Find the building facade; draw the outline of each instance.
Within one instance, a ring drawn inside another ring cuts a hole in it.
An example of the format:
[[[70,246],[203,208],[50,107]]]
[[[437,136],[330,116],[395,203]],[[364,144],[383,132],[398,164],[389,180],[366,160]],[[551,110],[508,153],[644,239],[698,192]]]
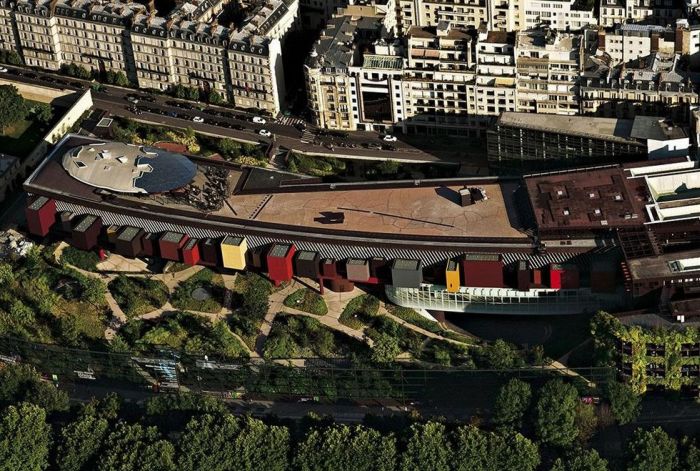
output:
[[[200,0],[182,3],[166,17],[158,16],[152,4],[146,6],[130,2],[101,2],[90,0],[22,0],[16,3],[0,2],[0,48],[19,52],[28,66],[57,70],[63,65],[76,64],[96,72],[123,71],[132,82],[143,88],[164,91],[176,84],[216,92],[241,107],[258,109],[274,114],[280,111],[285,99],[284,74],[281,56],[281,47],[287,32],[294,27],[298,12],[298,0],[278,0],[252,5],[243,24],[227,27],[217,23],[227,2]]]

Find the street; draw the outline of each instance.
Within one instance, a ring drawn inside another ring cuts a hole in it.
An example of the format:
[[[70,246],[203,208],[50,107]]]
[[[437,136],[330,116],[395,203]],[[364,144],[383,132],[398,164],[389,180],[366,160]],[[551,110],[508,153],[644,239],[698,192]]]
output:
[[[134,119],[150,124],[184,128],[188,127],[205,134],[268,144],[273,141],[277,146],[307,154],[371,160],[392,160],[416,163],[457,162],[453,157],[443,158],[435,155],[426,149],[422,149],[402,141],[400,135],[396,142],[384,142],[381,135],[375,132],[357,131],[347,133],[318,130],[309,125],[307,132],[302,131],[300,118],[282,117],[278,119],[263,117],[267,122],[262,125],[251,121],[255,115],[248,111],[201,103],[190,102],[159,94],[149,94],[144,91],[107,85],[102,85],[99,91],[92,90],[95,107],[107,111],[113,115]],[[0,74],[6,80],[49,87],[79,91],[90,87],[94,82],[59,75],[53,73],[8,66],[8,71]],[[272,134],[269,138],[259,134],[264,129]],[[196,117],[201,118],[203,122],[192,121]],[[135,98],[139,103],[132,103]]]

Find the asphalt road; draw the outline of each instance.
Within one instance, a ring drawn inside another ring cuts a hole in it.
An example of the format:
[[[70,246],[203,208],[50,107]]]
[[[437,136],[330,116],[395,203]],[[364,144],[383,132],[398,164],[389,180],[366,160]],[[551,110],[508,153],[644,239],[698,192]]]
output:
[[[106,85],[99,92],[93,91],[93,100],[97,108],[106,110],[114,115],[135,119],[145,122],[183,128],[189,127],[197,131],[217,136],[269,144],[274,141],[277,146],[310,154],[373,160],[391,160],[420,163],[455,162],[444,159],[402,141],[399,135],[397,142],[385,143],[379,133],[362,131],[350,132],[347,136],[329,135],[319,135],[314,138],[312,134],[318,130],[309,125],[306,135],[295,125],[302,121],[297,118],[266,118],[266,124],[252,123],[253,114],[243,110],[175,99],[168,96],[156,94],[149,95],[143,91]],[[88,88],[92,82],[46,72],[7,66],[8,72],[0,73],[0,77],[8,80],[62,89],[79,90]],[[150,100],[141,100],[135,105],[128,101],[129,95],[150,96]],[[263,128],[273,134],[270,138],[258,134]],[[203,118],[203,123],[193,122],[194,117]],[[391,146],[396,150],[381,149],[382,145]],[[309,139],[302,143],[302,135]],[[138,114],[131,112],[135,108],[139,110]]]

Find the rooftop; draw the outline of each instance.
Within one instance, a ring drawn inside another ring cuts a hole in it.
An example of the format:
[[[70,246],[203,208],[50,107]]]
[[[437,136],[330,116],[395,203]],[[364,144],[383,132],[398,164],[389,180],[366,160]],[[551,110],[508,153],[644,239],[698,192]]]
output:
[[[415,271],[420,269],[421,263],[419,260],[409,259],[394,259],[392,266],[393,269],[400,270]]]
[[[283,244],[275,243],[271,249],[268,254],[268,256],[276,258],[281,258],[286,256],[290,250],[292,246],[289,244]]]
[[[230,182],[230,188],[235,188],[244,176],[239,170],[224,162],[196,159],[197,172],[193,183],[174,193],[147,194],[143,193],[134,194],[118,193],[107,195],[94,187],[73,178],[62,168],[61,159],[66,150],[102,141],[69,134],[24,184],[29,192],[94,207],[108,206],[108,210],[123,213],[146,210],[152,218],[166,218],[170,223],[178,218],[188,218],[199,224],[235,224],[246,228],[265,227],[319,234],[335,234],[339,232],[362,237],[430,238],[441,237],[453,239],[516,239],[528,244],[529,238],[522,230],[528,223],[522,215],[514,192],[519,183],[497,182],[492,179],[465,180],[455,179],[443,183],[427,181],[418,186],[415,181],[395,182],[372,182],[348,184],[311,184],[300,181],[254,193],[228,193],[222,190],[222,178]],[[195,194],[207,193],[204,181],[224,200],[220,207],[204,211],[201,207],[189,203],[188,198]],[[469,206],[461,206],[459,192],[466,185],[479,185],[489,198]]]
[[[62,165],[69,175],[82,182],[95,187],[123,193],[158,193],[182,187],[191,181],[196,171],[196,166],[183,155],[170,153],[159,149],[113,142],[96,142],[89,145],[81,146],[69,149],[63,156]]]
[[[535,130],[589,137],[599,139],[612,140],[627,143],[631,142],[638,143],[631,136],[634,121],[626,119],[606,118],[582,116],[547,115],[531,113],[503,112],[498,120],[499,125],[518,127]]]
[[[89,228],[97,221],[97,217],[93,215],[88,214],[83,217],[79,223],[75,226],[74,231],[77,232],[84,232]]]
[[[698,254],[697,250],[694,250],[660,255],[629,260],[627,262],[629,270],[634,280],[640,280],[660,278],[678,276],[691,271],[696,276],[700,270],[700,259],[697,258]]]
[[[142,230],[139,228],[127,226],[118,235],[117,239],[123,241],[132,241]]]
[[[165,232],[160,239],[160,240],[165,242],[178,243],[185,237],[185,234],[173,232]]]
[[[633,126],[630,134],[632,138],[655,140],[662,141],[680,139],[688,137],[686,131],[669,120],[660,117],[644,116],[635,116]]]
[[[640,179],[628,180],[621,167],[613,167],[528,176],[525,180],[538,227],[542,229],[564,230],[572,228],[593,230],[597,229],[632,226],[641,226],[644,222],[644,206],[647,196],[646,184]]]
[[[228,236],[224,237],[222,244],[223,245],[240,246],[243,241],[242,237],[228,235]]]

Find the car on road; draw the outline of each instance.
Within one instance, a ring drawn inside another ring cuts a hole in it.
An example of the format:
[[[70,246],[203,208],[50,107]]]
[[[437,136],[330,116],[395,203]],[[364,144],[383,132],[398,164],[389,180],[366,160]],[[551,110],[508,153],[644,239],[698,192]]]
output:
[[[171,117],[176,118],[178,117],[178,114],[176,112],[172,111],[167,114]]]
[[[262,129],[258,131],[258,133],[259,135],[265,137],[271,137],[272,135],[273,134],[269,131],[264,129]]]
[[[192,121],[196,123],[204,123],[204,119],[203,118],[199,116],[196,116],[192,118]]]
[[[398,139],[394,136],[390,134],[386,134],[388,135],[383,136],[382,140],[386,142],[396,142],[397,140]]]
[[[136,96],[130,95],[128,96],[127,97],[127,101],[129,101],[131,103],[135,104],[139,103],[139,99]]]
[[[254,116],[252,119],[252,122],[258,124],[266,124],[266,120],[263,118],[258,116]]]
[[[7,73],[8,71],[9,70],[5,67],[0,67],[0,73]]]

